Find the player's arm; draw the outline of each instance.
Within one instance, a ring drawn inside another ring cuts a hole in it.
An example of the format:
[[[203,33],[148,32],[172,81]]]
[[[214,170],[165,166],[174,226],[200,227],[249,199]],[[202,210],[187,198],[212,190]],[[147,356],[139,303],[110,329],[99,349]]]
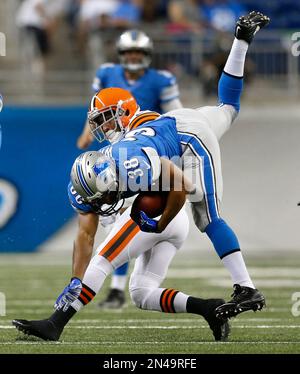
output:
[[[79,213],[79,226],[76,238],[74,243],[72,271],[72,277],[69,283],[58,297],[54,305],[55,309],[66,311],[71,304],[79,297],[82,289],[82,279],[92,256],[94,239],[97,230],[98,222],[98,217],[96,214],[92,213],[83,214]]]
[[[80,136],[78,137],[77,142],[77,146],[78,148],[83,150],[89,147],[90,145],[93,141],[93,137],[90,131],[90,128],[89,123],[87,118],[83,130]]]
[[[83,202],[81,197],[75,190],[70,182],[68,186],[68,194],[70,203],[73,208],[78,214],[78,219],[79,225],[76,237],[74,243],[72,269],[72,277],[69,284],[64,289],[57,299],[54,306],[58,310],[62,308],[65,312],[71,303],[78,298],[82,288],[82,279],[92,256],[94,240],[98,225],[98,215],[92,211],[92,207],[90,205]]]
[[[163,103],[161,105],[163,112],[164,113],[166,113],[170,111],[182,108],[183,106],[179,98],[175,98],[171,100]]]
[[[74,242],[73,255],[72,276],[77,278],[82,279],[92,256],[94,243],[94,239],[97,231],[99,219],[97,214],[91,212],[86,214],[78,214],[78,231]]]
[[[174,75],[167,71],[159,71],[160,81],[160,94],[159,96],[161,108],[164,114],[170,111],[182,108],[183,106],[180,100],[180,95],[178,85],[176,79]]]
[[[193,190],[193,186],[191,182],[185,177],[183,173],[174,163],[167,159],[161,157],[161,166],[160,185],[163,191],[165,187],[169,187],[170,191],[168,195],[166,206],[162,215],[157,224],[157,232],[162,232],[173,219],[179,212],[185,203],[186,199],[186,194]],[[165,186],[165,180],[169,180],[169,186]]]

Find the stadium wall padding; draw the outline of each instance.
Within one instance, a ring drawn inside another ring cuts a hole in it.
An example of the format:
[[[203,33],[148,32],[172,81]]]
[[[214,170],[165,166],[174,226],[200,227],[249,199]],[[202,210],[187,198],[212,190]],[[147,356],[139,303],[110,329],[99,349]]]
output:
[[[76,147],[76,140],[82,130],[86,116],[86,107],[55,107],[51,108],[33,107],[5,107],[0,115],[2,145],[0,151],[0,252],[32,252],[74,215],[68,201],[67,192],[67,186],[73,161],[80,152]]]

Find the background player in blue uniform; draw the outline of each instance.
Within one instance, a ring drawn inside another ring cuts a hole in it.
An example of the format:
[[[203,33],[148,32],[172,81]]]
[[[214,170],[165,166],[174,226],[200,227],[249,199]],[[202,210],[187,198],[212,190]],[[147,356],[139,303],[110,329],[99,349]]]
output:
[[[135,98],[141,110],[148,110],[163,113],[182,107],[179,97],[179,92],[175,76],[169,72],[164,70],[157,70],[149,67],[151,62],[151,57],[153,49],[153,41],[143,32],[135,30],[130,30],[123,33],[117,42],[117,50],[120,61],[120,64],[108,63],[101,65],[96,72],[92,87],[95,93],[104,88],[113,87],[123,88],[131,92]],[[84,149],[92,143],[93,138],[90,132],[88,120],[83,131],[79,138],[77,144],[80,149]]]
[[[151,62],[151,57],[153,49],[153,42],[145,33],[137,30],[130,30],[122,33],[116,45],[120,64],[107,63],[100,66],[97,71],[92,86],[92,88],[95,93],[104,88],[113,87],[118,87],[126,89],[132,93],[140,107],[141,111],[148,110],[162,113],[182,107],[179,97],[179,92],[175,76],[169,72],[164,70],[158,70],[149,67]],[[125,295],[124,291],[126,286],[128,262],[114,272],[112,278],[111,287],[106,299],[99,303],[99,307],[110,308],[120,308],[125,302]],[[94,139],[91,134],[88,120],[83,131],[78,139],[77,144],[80,149],[84,149],[90,145]],[[107,231],[111,229],[112,218],[100,218],[100,221]],[[91,227],[95,226],[96,219],[90,218]]]

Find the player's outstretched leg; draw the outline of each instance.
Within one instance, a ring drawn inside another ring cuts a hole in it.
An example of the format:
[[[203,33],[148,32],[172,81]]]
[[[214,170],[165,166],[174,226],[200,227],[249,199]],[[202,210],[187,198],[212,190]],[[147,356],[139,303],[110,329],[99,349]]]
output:
[[[81,292],[78,298],[70,305],[66,311],[62,309],[56,310],[48,319],[30,321],[21,319],[16,319],[11,322],[18,330],[23,332],[24,334],[36,336],[44,340],[57,341],[62,333],[65,326],[73,316],[85,306],[92,301],[101,288],[105,279],[113,270],[112,265],[104,258],[97,254],[92,259],[87,269],[83,279]]]
[[[216,309],[216,315],[220,318],[228,318],[233,317],[247,310],[261,310],[265,305],[265,298],[254,286],[249,275],[241,253],[238,241],[234,233],[224,221],[218,219],[211,222],[205,230],[213,244],[223,263],[230,273],[234,284],[234,292],[231,300]],[[270,22],[270,18],[258,12],[254,11],[245,16],[240,17],[236,24],[235,33],[235,39],[219,82],[219,99],[220,103],[230,105],[238,112],[240,107],[240,98],[242,91],[245,59],[249,45],[252,41],[255,34]]]

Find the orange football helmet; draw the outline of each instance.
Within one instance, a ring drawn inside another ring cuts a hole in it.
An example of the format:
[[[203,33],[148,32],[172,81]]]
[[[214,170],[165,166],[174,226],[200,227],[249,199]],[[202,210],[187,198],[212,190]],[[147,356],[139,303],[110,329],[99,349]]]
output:
[[[101,90],[93,96],[88,114],[88,119],[93,136],[100,142],[107,140],[113,143],[119,140],[123,135],[131,119],[140,109],[135,99],[131,93],[125,89],[112,87]]]

